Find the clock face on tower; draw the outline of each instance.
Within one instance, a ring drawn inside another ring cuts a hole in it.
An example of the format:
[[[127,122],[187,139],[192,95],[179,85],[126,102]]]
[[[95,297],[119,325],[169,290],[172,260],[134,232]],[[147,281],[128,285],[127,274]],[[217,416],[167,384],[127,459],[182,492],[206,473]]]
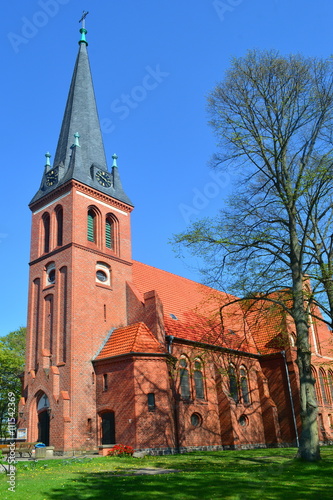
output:
[[[109,173],[105,171],[99,170],[98,170],[96,174],[96,178],[100,185],[101,185],[104,187],[110,187],[112,183],[111,181],[111,177]]]
[[[48,187],[52,186],[57,183],[58,179],[58,171],[55,169],[53,169],[46,173],[46,184]]]

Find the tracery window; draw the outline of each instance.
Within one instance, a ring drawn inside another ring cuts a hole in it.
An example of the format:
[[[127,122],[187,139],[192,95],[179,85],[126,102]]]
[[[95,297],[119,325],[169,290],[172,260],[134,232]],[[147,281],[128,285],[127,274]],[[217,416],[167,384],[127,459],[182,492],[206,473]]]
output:
[[[328,376],[328,385],[331,402],[331,405],[333,405],[333,372],[330,370],[329,369]]]
[[[248,381],[247,372],[245,368],[241,366],[240,373],[240,386],[242,397],[243,403],[246,404],[250,404],[250,398]]]
[[[326,391],[327,385],[326,373],[325,372],[321,367],[319,370],[319,379],[321,391],[322,399],[322,401],[324,405],[328,405],[328,400]]]
[[[229,388],[230,396],[237,404],[239,401],[238,390],[236,372],[234,365],[230,365],[228,370],[229,382]]]
[[[179,364],[180,386],[180,391],[182,398],[187,399],[191,398],[190,397],[190,384],[188,366],[188,362],[186,358],[182,357],[180,360]]]
[[[202,365],[201,360],[197,359],[194,362],[194,374],[193,372],[194,380],[195,394],[197,399],[204,399],[204,387],[203,378]]]
[[[318,389],[318,387],[317,374],[315,369],[312,365],[311,367],[311,373],[314,380],[314,391],[315,397],[318,403],[322,402],[321,401],[320,395]]]

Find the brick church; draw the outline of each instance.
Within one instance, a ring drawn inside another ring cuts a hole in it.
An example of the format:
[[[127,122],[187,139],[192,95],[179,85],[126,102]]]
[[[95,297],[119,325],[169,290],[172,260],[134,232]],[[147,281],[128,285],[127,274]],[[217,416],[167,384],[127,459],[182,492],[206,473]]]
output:
[[[26,364],[18,424],[29,442],[41,441],[59,451],[104,449],[115,443],[130,445],[138,450],[149,449],[151,453],[168,453],[186,450],[289,445],[297,444],[301,426],[299,411],[299,388],[294,329],[289,317],[261,308],[260,314],[245,315],[241,303],[223,307],[232,297],[192,281],[132,260],[130,221],[133,205],[122,185],[115,155],[110,169],[107,164],[97,110],[87,50],[86,29],[82,26],[79,47],[53,165],[48,154],[40,186],[30,204],[32,219]],[[318,418],[321,442],[333,441],[333,336],[324,323],[313,322],[309,330],[319,411]]]

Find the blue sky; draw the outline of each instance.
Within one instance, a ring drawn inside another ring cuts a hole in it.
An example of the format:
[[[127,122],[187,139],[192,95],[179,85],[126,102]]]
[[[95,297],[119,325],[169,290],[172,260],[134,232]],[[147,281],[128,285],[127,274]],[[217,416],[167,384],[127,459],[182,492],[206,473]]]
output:
[[[196,269],[200,260],[182,261],[176,258],[169,241],[173,234],[185,230],[191,219],[213,215],[221,206],[232,185],[233,177],[216,176],[208,169],[208,162],[216,147],[216,140],[207,124],[206,97],[217,82],[222,79],[232,57],[244,55],[248,49],[279,49],[282,54],[295,53],[326,58],[331,55],[333,47],[333,3],[328,0],[156,0],[127,0],[103,2],[74,0],[16,0],[3,5],[1,19],[2,31],[1,46],[3,73],[1,81],[1,136],[2,142],[0,248],[1,283],[0,300],[0,336],[26,324],[28,269],[30,237],[30,211],[27,205],[39,187],[47,151],[54,155],[68,91],[78,47],[80,19],[83,9],[90,12],[86,20],[88,47],[98,108],[109,166],[114,152],[118,154],[118,164],[124,188],[136,207],[132,214],[133,259],[196,280],[200,279]]]

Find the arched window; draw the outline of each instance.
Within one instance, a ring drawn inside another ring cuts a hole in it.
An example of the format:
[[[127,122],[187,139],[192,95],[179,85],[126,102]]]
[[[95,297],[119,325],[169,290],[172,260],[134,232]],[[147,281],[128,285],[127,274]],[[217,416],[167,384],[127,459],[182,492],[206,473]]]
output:
[[[190,397],[190,385],[188,367],[188,363],[186,358],[182,357],[180,360],[179,364],[180,370],[179,368],[180,380],[180,390],[182,398],[187,399],[191,398]]]
[[[109,217],[107,217],[106,222],[105,229],[105,233],[106,247],[112,249],[114,249],[114,225],[113,220]]]
[[[238,393],[237,380],[235,367],[232,365],[230,365],[228,370],[229,382],[229,388],[230,396],[237,404],[239,400]]]
[[[318,390],[317,375],[315,368],[312,365],[311,367],[311,371],[312,377],[314,381],[314,391],[315,397],[318,403],[320,403],[321,400],[320,395]]]
[[[44,213],[42,218],[43,224],[43,237],[44,235],[43,242],[43,252],[47,254],[50,250],[50,216],[48,212]]]
[[[115,222],[112,216],[108,215],[106,218],[105,229],[105,243],[107,248],[114,250],[115,248]]]
[[[331,400],[331,404],[333,404],[333,372],[330,370],[328,373],[328,386]]]
[[[244,404],[250,404],[250,399],[248,381],[247,372],[245,368],[241,366],[240,373],[240,390],[241,388],[242,399]]]
[[[327,383],[326,375],[325,371],[321,368],[319,370],[319,379],[321,391],[322,399],[322,401],[324,405],[328,405],[328,400],[326,391]]]
[[[114,214],[110,213],[106,215],[105,224],[105,246],[110,249],[117,253],[118,253],[118,220]]]
[[[89,208],[87,216],[87,237],[88,241],[95,242],[96,244],[96,214],[94,210]]]
[[[194,362],[194,380],[195,392],[196,398],[203,399],[204,399],[204,386],[203,381],[202,364],[200,360],[196,359]]]
[[[56,216],[56,238],[57,246],[62,246],[63,242],[63,209],[61,206],[57,206],[55,210]]]

